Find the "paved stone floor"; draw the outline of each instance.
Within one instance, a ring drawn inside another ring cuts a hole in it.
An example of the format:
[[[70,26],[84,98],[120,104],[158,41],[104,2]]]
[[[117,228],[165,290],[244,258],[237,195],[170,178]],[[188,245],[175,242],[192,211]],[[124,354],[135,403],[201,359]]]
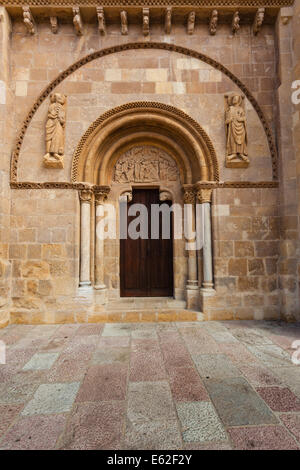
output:
[[[291,360],[293,341],[300,340],[300,325],[249,321],[233,322],[55,325],[12,325],[0,331],[0,338],[7,346],[6,365],[0,365],[0,449],[254,449],[300,449],[300,365],[294,365]]]

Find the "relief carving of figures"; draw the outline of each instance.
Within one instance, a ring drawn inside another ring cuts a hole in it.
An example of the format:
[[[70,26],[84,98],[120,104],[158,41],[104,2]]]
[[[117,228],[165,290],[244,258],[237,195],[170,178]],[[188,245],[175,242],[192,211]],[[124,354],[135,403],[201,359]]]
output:
[[[226,167],[246,167],[249,165],[249,161],[247,147],[247,133],[246,118],[244,106],[244,96],[235,93],[230,95],[225,95],[225,115],[226,137]]]
[[[115,166],[113,180],[118,183],[141,182],[168,181],[177,181],[179,178],[179,172],[176,164],[172,158],[159,148],[145,146],[143,147],[135,147],[126,152],[118,161]]]
[[[66,112],[65,108],[66,104],[66,96],[59,93],[50,94],[50,103],[48,111],[46,126],[46,153],[44,157],[44,166],[51,168],[64,168],[64,150],[65,132]]]

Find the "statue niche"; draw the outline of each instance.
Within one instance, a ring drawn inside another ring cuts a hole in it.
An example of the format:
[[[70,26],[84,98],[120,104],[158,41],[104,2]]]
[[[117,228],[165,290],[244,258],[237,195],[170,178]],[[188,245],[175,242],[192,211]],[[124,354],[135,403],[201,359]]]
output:
[[[244,104],[244,96],[234,93],[230,95],[225,95],[225,115],[226,137],[226,167],[237,168],[245,168],[249,166],[249,161],[247,147],[247,137],[246,118]]]
[[[65,108],[66,102],[66,96],[59,93],[50,94],[50,103],[48,111],[46,126],[46,153],[44,157],[44,166],[48,168],[64,168],[64,150],[65,132],[66,112]]]
[[[114,170],[113,181],[117,183],[139,183],[148,182],[171,181],[175,181],[179,180],[179,172],[176,164],[172,158],[165,152],[159,148],[147,146],[137,146],[127,151],[120,157],[115,166]]]

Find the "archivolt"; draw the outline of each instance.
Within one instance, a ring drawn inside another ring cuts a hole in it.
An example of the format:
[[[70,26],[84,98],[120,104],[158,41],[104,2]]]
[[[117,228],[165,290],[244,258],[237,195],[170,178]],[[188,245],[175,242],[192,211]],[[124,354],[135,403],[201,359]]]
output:
[[[26,131],[35,113],[41,104],[48,96],[64,79],[84,65],[94,60],[107,55],[128,50],[139,49],[162,49],[180,53],[192,57],[196,58],[206,63],[219,70],[227,76],[241,89],[256,111],[264,128],[268,141],[272,162],[272,168],[273,180],[277,180],[278,176],[276,147],[275,146],[271,130],[262,110],[254,97],[244,84],[231,72],[223,65],[211,58],[201,53],[184,47],[166,43],[154,42],[135,42],[106,48],[88,55],[74,63],[52,81],[40,95],[32,107],[27,116],[19,133],[12,156],[11,165],[11,182],[17,182],[17,173],[18,159],[20,151]]]

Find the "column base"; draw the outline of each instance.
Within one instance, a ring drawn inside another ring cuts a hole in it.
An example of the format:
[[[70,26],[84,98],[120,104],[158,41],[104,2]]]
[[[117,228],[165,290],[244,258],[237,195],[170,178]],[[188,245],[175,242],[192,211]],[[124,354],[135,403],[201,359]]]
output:
[[[106,285],[102,284],[98,284],[94,286],[94,289],[98,290],[102,290],[106,289]]]
[[[207,289],[213,289],[214,287],[214,283],[212,282],[203,282],[202,284],[202,288]]]
[[[196,280],[187,280],[186,289],[189,290],[197,290],[198,288],[198,281]]]
[[[87,286],[91,286],[91,282],[89,281],[80,281],[79,284],[80,287]]]

